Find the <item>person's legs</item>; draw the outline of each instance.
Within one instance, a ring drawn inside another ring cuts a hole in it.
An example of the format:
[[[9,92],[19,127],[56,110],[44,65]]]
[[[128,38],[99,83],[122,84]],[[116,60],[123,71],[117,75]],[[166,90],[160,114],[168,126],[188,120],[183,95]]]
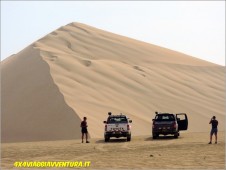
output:
[[[86,134],[86,143],[90,143],[88,140],[88,131]]]
[[[212,140],[213,130],[211,130],[210,135],[210,140],[209,144],[212,144]]]
[[[215,144],[217,144],[217,132],[215,132]]]
[[[88,140],[88,133],[85,133],[86,137],[86,143]]]
[[[212,135],[210,133],[210,140],[209,144],[213,143],[212,142]]]
[[[82,142],[83,144],[84,133],[82,133]]]

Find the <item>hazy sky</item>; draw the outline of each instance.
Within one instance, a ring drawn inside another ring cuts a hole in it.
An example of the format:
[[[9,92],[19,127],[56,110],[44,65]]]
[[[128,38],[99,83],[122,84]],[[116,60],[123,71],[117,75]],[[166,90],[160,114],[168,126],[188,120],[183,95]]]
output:
[[[209,61],[225,66],[225,1],[181,1],[135,1],[126,1],[122,2],[118,1],[107,2],[101,1],[46,1],[1,1],[1,58],[3,59],[13,54],[17,53],[33,42],[62,26],[74,22],[79,22],[112,32],[164,47],[181,52]]]

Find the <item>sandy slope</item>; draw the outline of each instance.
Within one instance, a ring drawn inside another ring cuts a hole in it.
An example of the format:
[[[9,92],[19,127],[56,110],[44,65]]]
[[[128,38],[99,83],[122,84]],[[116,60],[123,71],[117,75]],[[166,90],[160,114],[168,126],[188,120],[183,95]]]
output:
[[[2,62],[2,91],[3,141],[14,141],[53,140],[61,138],[66,139],[79,137],[79,121],[84,116],[88,117],[89,130],[91,137],[103,137],[103,122],[106,118],[108,110],[114,113],[126,113],[133,121],[133,135],[149,135],[151,130],[151,120],[156,110],[164,112],[186,112],[189,117],[189,131],[209,131],[209,119],[214,114],[220,122],[219,128],[223,131],[225,120],[225,67],[214,64],[201,60],[167,49],[103,31],[80,23],[72,23],[49,34],[18,54]]]
[[[113,139],[108,143],[104,143],[103,139],[92,139],[90,144],[82,144],[80,140],[57,141],[51,142],[36,142],[16,143],[2,144],[2,169],[9,169],[13,168],[13,163],[17,161],[91,161],[91,167],[83,169],[161,169],[225,169],[225,138],[224,133],[220,132],[219,135],[219,140],[218,144],[208,145],[209,133],[182,133],[180,137],[176,139],[169,137],[162,137],[156,140],[152,140],[149,136],[142,136],[134,137],[131,142],[127,142],[123,139]],[[21,170],[23,168],[17,168]]]
[[[63,95],[59,91],[58,87],[54,83],[49,71],[49,67],[47,63],[43,61],[39,54],[39,51],[35,50],[30,46],[13,57],[3,62],[2,67],[2,92],[1,125],[2,141],[29,141],[46,140],[67,139],[71,139],[79,137],[79,131],[76,126],[79,122],[79,118],[69,106],[65,103]]]

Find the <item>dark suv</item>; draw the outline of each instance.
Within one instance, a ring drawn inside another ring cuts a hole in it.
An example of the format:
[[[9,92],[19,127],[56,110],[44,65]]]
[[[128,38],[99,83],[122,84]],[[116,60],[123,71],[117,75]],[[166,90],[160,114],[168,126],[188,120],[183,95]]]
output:
[[[179,135],[179,131],[183,130],[187,130],[188,126],[188,119],[186,114],[184,113],[173,114],[169,113],[160,113],[156,112],[156,115],[154,119],[153,118],[152,133],[153,139],[156,139],[160,134],[164,135],[168,135],[169,134],[174,135],[175,138],[178,138]]]

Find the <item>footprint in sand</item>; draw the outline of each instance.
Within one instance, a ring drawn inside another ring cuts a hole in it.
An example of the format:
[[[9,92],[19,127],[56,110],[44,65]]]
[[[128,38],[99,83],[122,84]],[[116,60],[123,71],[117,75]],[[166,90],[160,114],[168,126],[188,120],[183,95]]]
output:
[[[81,60],[81,62],[84,66],[88,67],[93,63],[89,60]]]

